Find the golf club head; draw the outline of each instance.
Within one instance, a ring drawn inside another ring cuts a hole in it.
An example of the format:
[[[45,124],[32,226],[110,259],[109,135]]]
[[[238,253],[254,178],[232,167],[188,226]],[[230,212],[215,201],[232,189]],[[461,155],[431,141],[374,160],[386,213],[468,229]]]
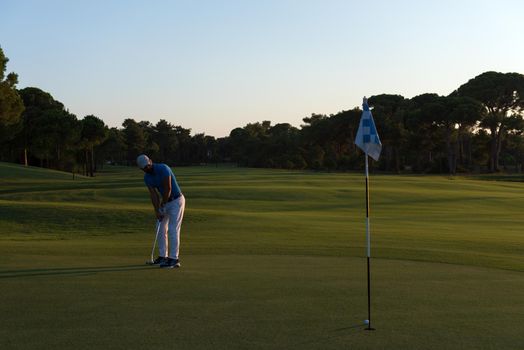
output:
[[[147,265],[155,265],[154,262],[154,252],[156,245],[158,237],[161,221],[159,220],[157,220],[156,225],[156,233],[155,238],[152,249],[151,254],[150,260],[145,263]]]

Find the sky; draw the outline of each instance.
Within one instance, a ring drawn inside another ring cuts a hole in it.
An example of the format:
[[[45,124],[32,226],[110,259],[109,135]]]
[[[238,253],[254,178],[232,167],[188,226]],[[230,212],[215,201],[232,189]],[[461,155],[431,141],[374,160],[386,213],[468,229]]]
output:
[[[227,136],[232,129],[263,120],[300,126],[303,119],[314,113],[327,115],[361,106],[362,97],[385,93],[401,95],[408,98],[428,92],[446,95],[476,76],[487,71],[524,73],[524,48],[522,44],[524,1],[516,0],[399,0],[395,1],[309,0],[157,0],[153,1],[119,0],[0,0],[0,46],[9,60],[7,71],[18,73],[18,88],[33,86],[48,92],[79,118],[92,114],[102,119],[109,127],[120,127],[125,119],[146,120],[154,124],[163,119],[198,133],[219,137]]]

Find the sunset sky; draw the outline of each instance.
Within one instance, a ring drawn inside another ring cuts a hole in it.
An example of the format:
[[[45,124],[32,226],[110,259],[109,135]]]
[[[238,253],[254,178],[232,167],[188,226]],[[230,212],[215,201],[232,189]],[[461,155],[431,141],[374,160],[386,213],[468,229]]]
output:
[[[399,1],[280,0],[276,1],[125,1],[121,0],[55,1],[0,0],[0,45],[9,59],[7,71],[19,74],[19,88],[34,86],[49,92],[79,118],[92,113],[104,120],[106,125],[120,127],[125,117],[156,122],[160,119],[217,137],[227,135],[234,128],[258,121],[287,122],[299,127],[303,118],[315,113],[330,114],[359,106],[363,96],[385,93],[398,94],[409,97],[428,92],[446,95],[470,79],[486,71],[515,72],[524,73],[524,46],[521,38],[524,31],[524,2],[516,0],[486,1],[481,0]]]

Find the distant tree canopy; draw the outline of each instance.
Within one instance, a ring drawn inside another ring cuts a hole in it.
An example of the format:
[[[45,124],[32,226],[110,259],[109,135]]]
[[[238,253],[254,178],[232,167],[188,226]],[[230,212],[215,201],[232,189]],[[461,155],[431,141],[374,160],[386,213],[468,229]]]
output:
[[[233,129],[227,137],[217,138],[203,134],[191,135],[191,130],[162,119],[154,125],[147,121],[136,121],[131,118],[125,119],[121,128],[108,128],[100,118],[89,114],[80,120],[46,92],[34,87],[16,90],[16,74],[4,75],[7,60],[0,48],[0,160],[18,162],[69,171],[81,172],[92,177],[103,164],[135,165],[135,158],[145,152],[154,160],[174,165],[233,162],[241,166],[296,169],[339,170],[362,169],[364,161],[361,151],[356,148],[354,141],[362,111],[357,108],[330,115],[314,114],[303,119],[303,124],[298,128],[286,123],[272,125],[270,121],[255,122]],[[524,160],[524,76],[517,73],[486,72],[468,81],[448,96],[426,93],[409,99],[399,95],[381,94],[369,97],[368,102],[373,111],[374,117],[383,145],[380,161],[371,163],[374,168],[388,172],[447,173],[509,170],[522,172]]]
[[[455,94],[459,96],[468,96],[480,102],[485,109],[485,114],[481,121],[481,126],[490,132],[489,167],[489,171],[498,171],[500,166],[500,156],[503,142],[510,132],[522,132],[522,113],[524,109],[524,75],[516,73],[510,73],[486,72],[472,79],[465,84],[458,88]]]

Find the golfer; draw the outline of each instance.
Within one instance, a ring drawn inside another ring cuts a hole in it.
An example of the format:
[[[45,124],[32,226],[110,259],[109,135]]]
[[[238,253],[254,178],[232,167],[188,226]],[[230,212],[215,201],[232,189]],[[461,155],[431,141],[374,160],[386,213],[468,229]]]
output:
[[[162,268],[171,268],[180,267],[179,252],[181,226],[185,207],[185,198],[178,185],[175,176],[170,167],[165,164],[159,163],[153,163],[151,159],[143,154],[137,157],[137,164],[139,168],[145,172],[144,177],[144,181],[149,191],[151,199],[157,218],[160,223],[160,230],[158,239],[159,253],[158,258],[154,260],[154,264],[158,264]]]

